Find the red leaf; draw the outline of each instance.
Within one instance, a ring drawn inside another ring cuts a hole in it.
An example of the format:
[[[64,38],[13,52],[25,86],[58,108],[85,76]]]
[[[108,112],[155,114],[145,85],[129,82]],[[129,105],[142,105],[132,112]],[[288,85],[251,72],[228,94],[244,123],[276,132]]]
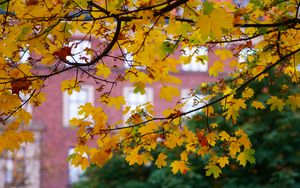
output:
[[[18,91],[28,90],[29,86],[31,85],[31,81],[29,81],[25,79],[20,79],[15,81],[14,80],[11,84],[12,88],[12,92],[13,94],[17,94],[20,92]]]
[[[59,59],[65,60],[66,58],[66,56],[70,56],[72,55],[71,52],[71,47],[67,46],[66,46],[64,47],[63,47],[59,50],[54,52],[53,55],[57,56]]]

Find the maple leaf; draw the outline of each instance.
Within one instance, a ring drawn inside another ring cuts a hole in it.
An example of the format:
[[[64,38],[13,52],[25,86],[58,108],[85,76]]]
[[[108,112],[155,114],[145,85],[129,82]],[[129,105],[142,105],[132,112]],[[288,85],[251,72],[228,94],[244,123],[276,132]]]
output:
[[[31,81],[29,81],[25,79],[21,79],[19,80],[14,81],[11,83],[12,89],[12,93],[15,94],[19,94],[20,91],[28,90],[28,89],[31,85],[32,84]]]
[[[78,81],[73,79],[74,80],[66,80],[62,81],[61,86],[61,90],[64,91],[62,92],[67,91],[67,92],[70,96],[73,92],[73,90],[74,90],[78,92],[80,91],[80,86]]]
[[[176,160],[172,162],[170,166],[172,167],[172,171],[174,175],[175,174],[179,171],[183,174],[184,174],[191,169],[186,165],[186,162],[182,161],[181,161]]]
[[[223,141],[229,141],[230,137],[230,136],[227,132],[223,131],[220,133],[219,132],[220,140]]]
[[[218,160],[218,162],[221,168],[226,167],[224,166],[229,164],[229,162],[228,157],[219,157]]]
[[[110,97],[108,101],[108,106],[114,106],[116,110],[117,109],[120,109],[122,104],[123,106],[125,103],[124,97],[122,96],[118,96],[116,97]]]
[[[207,15],[200,15],[198,21],[197,25],[199,28],[203,38],[210,36],[219,39],[222,37],[223,33],[223,29],[229,29],[233,27],[233,15],[225,11],[224,9],[221,8],[212,10],[209,16]]]
[[[246,88],[243,92],[242,94],[243,98],[247,99],[251,98],[254,94],[254,93],[253,89],[249,88]]]
[[[268,98],[267,104],[270,105],[271,105],[271,111],[274,111],[276,108],[280,111],[282,111],[284,104],[283,100],[279,99],[275,96],[272,96],[269,100]]]
[[[159,96],[161,97],[159,98],[165,99],[167,101],[172,101],[174,97],[176,97],[180,96],[180,92],[179,92],[178,88],[171,86],[163,86],[160,90]]]
[[[111,69],[105,65],[101,63],[99,63],[98,65],[97,63],[96,69],[97,67],[96,75],[99,76],[103,76],[104,78],[108,78],[108,77],[111,73]]]
[[[231,142],[229,148],[229,154],[232,158],[233,157],[237,154],[236,153],[240,152],[241,148],[240,150],[240,144],[237,142]]]
[[[183,161],[187,162],[188,160],[188,153],[185,151],[183,151],[180,155],[180,159]]]
[[[209,75],[214,76],[215,76],[215,77],[219,75],[219,72],[223,72],[224,70],[224,63],[220,62],[221,61],[216,61],[215,63],[214,61],[213,67],[212,65],[209,69]]]
[[[67,55],[68,56],[71,56],[72,55],[71,51],[72,51],[71,47],[67,46],[65,46],[63,47],[57,51],[54,52],[53,55],[58,57],[59,59],[66,60]]]
[[[291,105],[291,109],[294,110],[296,110],[296,108],[300,108],[300,96],[299,96],[293,95],[295,96],[289,96],[287,102],[287,104]]]
[[[33,143],[35,141],[34,134],[32,132],[25,130],[23,131],[22,131],[19,133],[20,137],[20,141],[23,142],[27,143],[28,142]]]
[[[208,176],[213,175],[215,179],[219,177],[222,172],[221,171],[220,167],[219,167],[216,165],[210,164],[206,166],[205,167],[206,170],[207,168],[206,172],[206,176]]]
[[[246,149],[238,155],[237,159],[240,163],[242,166],[246,166],[247,161],[252,164],[256,163],[255,162],[255,159],[253,155],[255,154],[255,151],[252,149]]]
[[[221,60],[225,60],[229,58],[232,58],[233,56],[232,51],[231,51],[227,49],[217,49],[216,51],[215,49],[215,54],[219,56]]]
[[[264,104],[258,101],[253,101],[251,105],[256,109],[263,109],[266,107],[263,105]]]
[[[167,162],[165,160],[168,158],[167,155],[163,154],[165,153],[160,153],[158,156],[157,160],[155,161],[155,165],[159,168],[161,168],[167,165]]]

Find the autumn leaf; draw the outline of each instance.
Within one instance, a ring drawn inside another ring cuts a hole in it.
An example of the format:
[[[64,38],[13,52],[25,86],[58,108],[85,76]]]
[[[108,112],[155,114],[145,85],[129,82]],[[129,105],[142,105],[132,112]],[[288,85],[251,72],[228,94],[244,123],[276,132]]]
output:
[[[32,83],[30,83],[32,82],[25,79],[21,79],[19,80],[14,81],[11,83],[12,89],[12,93],[15,94],[19,94],[20,91],[24,91],[28,90]]]
[[[218,160],[218,162],[221,168],[226,167],[224,166],[229,164],[229,162],[228,157],[219,157]]]
[[[180,96],[180,92],[179,92],[178,88],[171,86],[163,86],[162,88],[161,86],[160,92],[159,94],[160,98],[165,99],[167,101],[172,101],[174,97],[176,97]]]
[[[157,160],[155,161],[155,165],[159,168],[161,168],[167,165],[166,159],[168,158],[167,155],[163,154],[165,153],[160,153],[158,156]]]
[[[182,161],[181,161],[176,160],[172,162],[170,166],[171,166],[173,174],[176,174],[179,170],[182,174],[186,174],[190,169],[187,165],[186,162]]]
[[[237,142],[231,142],[229,148],[229,154],[233,159],[237,153],[240,152],[241,148],[240,150],[240,144]]]
[[[251,105],[256,109],[263,109],[266,107],[263,105],[264,104],[258,101],[253,101]]]
[[[271,111],[274,111],[276,108],[280,111],[282,111],[284,104],[283,100],[280,99],[275,96],[272,96],[272,97],[268,99],[267,104],[271,106]]]
[[[223,131],[220,133],[219,134],[220,140],[223,141],[229,141],[230,137],[230,136],[227,132]]]
[[[57,51],[56,51],[52,54],[60,59],[65,60],[66,60],[67,55],[68,56],[71,56],[72,55],[71,50],[72,50],[71,47],[67,46],[65,46],[63,47]]]
[[[243,92],[242,94],[243,98],[248,99],[249,99],[253,97],[254,93],[253,89],[249,88],[246,88]]]
[[[225,11],[224,9],[221,8],[212,10],[209,16],[207,15],[201,15],[198,20],[197,25],[199,28],[202,35],[202,37],[206,37],[210,36],[214,38],[219,39],[221,38],[224,32],[223,30],[229,29],[233,27],[233,15]]]
[[[80,86],[78,81],[76,80],[65,80],[63,81],[62,81],[61,85],[61,89],[64,93],[65,90],[70,96],[73,92],[73,90],[79,92],[80,90]]]
[[[246,149],[238,155],[237,159],[240,163],[241,165],[245,167],[247,162],[251,163],[252,164],[256,163],[255,162],[255,159],[253,155],[254,155],[255,151],[252,149]]]
[[[224,71],[224,64],[222,62],[218,61],[216,61],[209,69],[209,75],[217,77],[219,74],[219,73]]]
[[[217,166],[212,164],[210,164],[206,166],[205,165],[205,169],[207,169],[206,172],[206,176],[210,176],[213,175],[215,179],[219,177],[221,173],[221,171],[220,167]]]
[[[20,137],[20,141],[26,143],[31,142],[29,143],[33,143],[35,141],[34,134],[32,132],[25,130],[19,133]]]
[[[108,78],[108,77],[111,73],[111,69],[105,65],[101,63],[99,63],[98,65],[97,63],[96,70],[97,68],[96,75],[99,76],[103,76],[104,78]]]
[[[124,105],[126,101],[125,101],[123,96],[119,96],[115,97],[110,97],[108,101],[108,106],[114,106],[116,110],[117,109],[120,109],[122,104],[123,105]]]

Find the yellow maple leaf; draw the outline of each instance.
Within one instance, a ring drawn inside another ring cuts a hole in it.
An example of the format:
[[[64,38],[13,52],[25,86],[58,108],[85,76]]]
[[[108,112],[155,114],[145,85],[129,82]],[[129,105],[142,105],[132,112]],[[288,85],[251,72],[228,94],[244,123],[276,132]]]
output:
[[[123,96],[119,96],[115,97],[109,97],[108,104],[109,108],[110,106],[114,106],[116,110],[117,109],[120,109],[121,105],[124,105],[125,104],[125,100]]]
[[[183,174],[184,174],[191,169],[186,165],[186,162],[182,161],[181,161],[176,160],[172,162],[170,166],[172,167],[172,171],[174,175],[175,174],[179,171]]]
[[[21,104],[20,100],[17,95],[13,95],[7,92],[3,92],[2,94],[1,92],[0,99],[0,113],[4,113],[5,114],[9,113],[9,112],[14,110],[21,105]]]
[[[263,109],[266,107],[263,105],[264,104],[258,101],[253,101],[251,105],[256,109]]]
[[[172,149],[176,147],[176,146],[180,146],[182,145],[182,141],[180,140],[179,135],[175,134],[168,134],[167,138],[166,136],[166,141],[164,143],[168,148]]]
[[[188,153],[185,151],[183,151],[180,155],[180,159],[183,161],[187,162],[188,160]]]
[[[99,76],[103,76],[104,78],[108,78],[108,77],[111,73],[111,69],[105,65],[101,63],[99,63],[98,65],[97,63],[96,70],[97,68],[96,75]]]
[[[78,81],[74,79],[70,80],[66,80],[62,81],[61,85],[61,89],[64,93],[66,91],[70,96],[73,92],[73,90],[79,92],[80,90],[80,86]]]
[[[224,71],[224,63],[220,62],[221,61],[216,61],[209,69],[209,75],[217,77],[215,76],[218,76],[219,73]]]
[[[288,104],[290,105],[292,110],[297,110],[295,109],[300,108],[300,96],[295,95],[293,96],[289,96],[287,101],[287,105]]]
[[[243,98],[247,99],[251,99],[249,98],[253,97],[254,92],[253,89],[249,88],[246,88],[243,92],[242,94]]]
[[[218,162],[221,168],[226,167],[224,166],[229,164],[229,162],[228,157],[219,157],[218,160]]]
[[[216,123],[211,123],[210,126],[212,128],[217,128],[218,126],[218,124]]]
[[[161,168],[167,165],[166,159],[168,158],[167,155],[163,154],[165,153],[160,153],[158,156],[157,160],[155,161],[155,165],[159,168]]]
[[[219,132],[220,140],[223,141],[229,141],[230,137],[230,136],[227,132],[223,131],[220,133]]]
[[[178,88],[171,86],[163,86],[160,90],[159,96],[161,97],[159,98],[165,99],[167,101],[172,101],[174,97],[176,97],[180,96],[180,92],[179,92]]]
[[[275,96],[272,96],[269,100],[268,98],[267,104],[270,105],[271,105],[271,111],[274,111],[276,108],[280,111],[282,111],[284,104],[283,100],[280,99]]]
[[[229,148],[229,154],[233,159],[235,157],[236,153],[240,152],[240,144],[237,142],[231,142]]]
[[[216,142],[216,140],[218,137],[216,133],[215,132],[211,132],[207,134],[206,138],[208,142],[211,146],[215,146]]]
[[[233,27],[233,15],[227,12],[222,8],[217,8],[219,9],[214,9],[209,16],[207,15],[200,15],[199,18],[197,25],[203,38],[205,38],[209,36],[219,39],[222,37],[223,33],[223,29],[229,29]]]
[[[2,147],[8,150],[13,151],[19,149],[20,149],[20,141],[19,134],[14,131],[10,130],[7,130],[9,131],[5,131],[1,136],[0,134],[0,142],[2,145]]]
[[[216,51],[215,49],[215,54],[219,56],[221,60],[225,60],[229,58],[232,58],[233,56],[232,51],[231,51],[227,49],[217,49]]]
[[[19,137],[21,142],[25,142],[25,143],[29,142],[33,143],[35,141],[34,134],[32,132],[25,130],[23,132],[22,130],[19,134]]]

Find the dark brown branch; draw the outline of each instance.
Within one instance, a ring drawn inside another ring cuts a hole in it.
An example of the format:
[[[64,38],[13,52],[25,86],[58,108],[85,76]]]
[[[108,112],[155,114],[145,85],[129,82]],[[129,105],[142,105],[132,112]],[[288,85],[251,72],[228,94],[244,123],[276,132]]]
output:
[[[243,28],[252,27],[258,28],[265,27],[278,27],[290,25],[295,25],[300,23],[300,19],[294,18],[295,19],[291,19],[276,23],[264,24],[234,24],[234,27],[239,27]]]

